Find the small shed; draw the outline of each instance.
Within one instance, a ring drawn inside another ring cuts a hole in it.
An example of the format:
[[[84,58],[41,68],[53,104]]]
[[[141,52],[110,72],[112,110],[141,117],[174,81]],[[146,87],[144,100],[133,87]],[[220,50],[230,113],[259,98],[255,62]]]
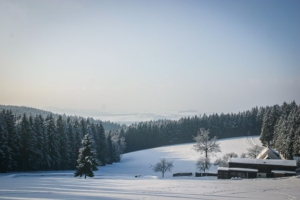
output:
[[[243,168],[234,168],[222,167],[218,167],[218,173],[217,175],[218,179],[231,179],[232,177],[249,178],[256,178],[257,176],[258,171],[257,169]]]

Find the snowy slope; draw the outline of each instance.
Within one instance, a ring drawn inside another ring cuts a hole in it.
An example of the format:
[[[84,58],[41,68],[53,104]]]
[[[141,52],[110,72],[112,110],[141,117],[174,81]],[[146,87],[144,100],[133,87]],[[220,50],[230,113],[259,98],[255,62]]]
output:
[[[187,144],[168,146],[144,150],[139,151],[130,153],[123,155],[121,163],[116,163],[112,165],[100,168],[97,174],[128,174],[132,175],[136,174],[149,175],[153,175],[160,176],[160,174],[155,173],[151,170],[151,166],[157,163],[161,157],[165,159],[174,161],[174,167],[172,172],[193,172],[193,173],[197,171],[195,165],[197,159],[201,156],[199,152],[196,152],[193,148],[194,143]],[[233,152],[239,155],[243,153],[247,153],[247,148],[249,148],[255,144],[261,145],[259,137],[239,137],[237,138],[223,139],[219,141],[222,153],[218,153],[210,159],[213,161],[217,158],[222,157],[224,154]],[[216,168],[213,167],[209,170],[212,172],[216,172]],[[167,172],[166,177],[170,177],[173,175]]]
[[[37,199],[49,200],[58,199],[88,199],[92,200],[97,199],[113,200],[122,199],[157,199],[161,200],[170,199],[207,199],[205,200],[215,199],[219,200],[226,199],[260,199],[264,200],[269,199],[275,200],[288,199],[300,199],[300,178],[294,177],[289,178],[273,179],[218,180],[214,177],[204,177],[200,178],[196,177],[179,177],[173,178],[169,172],[164,179],[160,178],[161,174],[154,173],[150,168],[151,164],[155,164],[159,158],[166,158],[170,160],[174,160],[174,168],[173,172],[195,172],[195,162],[199,155],[192,148],[193,144],[178,145],[163,147],[129,153],[124,155],[121,163],[111,165],[102,167],[95,173],[95,177],[86,179],[73,176],[74,171],[24,173],[0,174],[0,199],[18,199],[22,200]],[[255,143],[259,144],[258,136],[254,138],[237,138],[221,140],[220,143],[222,152],[216,156],[221,156],[226,153],[234,152],[238,154],[245,153],[248,148]],[[135,178],[133,174],[141,174],[141,177]]]

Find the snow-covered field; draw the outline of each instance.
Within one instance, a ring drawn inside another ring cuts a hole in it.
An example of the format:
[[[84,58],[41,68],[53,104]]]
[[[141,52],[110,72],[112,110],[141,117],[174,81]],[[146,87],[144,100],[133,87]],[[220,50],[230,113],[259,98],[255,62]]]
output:
[[[214,177],[202,178],[194,177],[179,177],[173,178],[171,173],[184,172],[196,172],[195,163],[200,155],[192,149],[193,144],[178,145],[163,147],[129,153],[124,155],[121,162],[119,163],[99,168],[95,173],[95,178],[73,178],[73,171],[47,172],[22,173],[4,174],[0,174],[0,199],[42,199],[46,200],[55,199],[161,199],[252,199],[300,199],[300,178],[294,177],[287,178],[269,179],[218,180]],[[254,144],[260,144],[258,137],[250,138],[245,137],[241,138],[236,138],[220,140],[221,152],[213,160],[227,153],[234,152],[238,154],[245,153],[249,147]],[[165,174],[165,178],[161,178],[161,173],[155,173],[151,170],[151,166],[158,162],[159,158],[164,158],[174,161],[174,167],[172,171]],[[209,170],[213,173],[217,169],[213,167]],[[134,178],[138,174],[142,176]]]

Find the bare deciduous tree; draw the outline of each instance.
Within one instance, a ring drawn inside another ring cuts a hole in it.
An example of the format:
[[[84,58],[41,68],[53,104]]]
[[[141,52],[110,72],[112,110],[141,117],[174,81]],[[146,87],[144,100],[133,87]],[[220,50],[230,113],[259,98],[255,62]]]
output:
[[[252,146],[253,147],[247,149],[248,152],[247,153],[248,157],[251,158],[256,158],[261,151],[262,151],[263,147],[262,147],[258,145],[256,145]]]
[[[228,163],[229,158],[237,158],[238,156],[236,153],[232,152],[227,154],[226,154],[222,157],[224,158],[220,158],[215,161],[214,165],[218,165],[220,167],[227,167],[229,166]]]
[[[167,171],[168,171],[172,172],[171,171],[174,166],[173,165],[173,161],[168,161],[164,158],[160,159],[160,163],[159,161],[156,165],[155,164],[152,168],[154,172],[162,172],[162,177],[164,177],[164,173]]]
[[[209,169],[211,165],[210,159],[208,158],[200,158],[199,160],[198,158],[196,165],[197,169],[199,169],[201,171],[205,172],[206,169],[210,170]]]

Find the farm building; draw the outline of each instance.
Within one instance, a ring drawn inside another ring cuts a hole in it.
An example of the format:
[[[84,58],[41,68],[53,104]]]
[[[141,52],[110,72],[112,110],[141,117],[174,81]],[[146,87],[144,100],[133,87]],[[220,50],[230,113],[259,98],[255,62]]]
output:
[[[256,178],[258,170],[257,169],[241,168],[234,168],[222,167],[218,167],[218,176],[217,174],[218,179],[230,179],[234,177],[249,178]]]
[[[228,168],[218,167],[218,178],[229,178],[233,177],[250,178],[261,178],[276,177],[289,176],[296,175],[296,167],[297,169],[296,161],[292,160],[283,160],[261,159],[238,158],[237,158],[230,158],[228,162],[229,166]]]

